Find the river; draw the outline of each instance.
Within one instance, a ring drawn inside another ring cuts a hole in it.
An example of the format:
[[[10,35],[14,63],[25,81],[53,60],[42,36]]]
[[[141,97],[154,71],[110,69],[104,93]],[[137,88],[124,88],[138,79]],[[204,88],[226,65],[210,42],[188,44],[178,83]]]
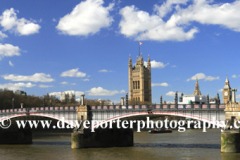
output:
[[[172,133],[158,134],[149,134],[145,131],[138,133],[134,132],[134,147],[123,147],[101,148],[73,149],[71,149],[71,141],[70,133],[47,133],[35,134],[33,140],[33,144],[29,145],[0,145],[0,159],[9,160],[13,159],[14,160],[38,160],[47,159],[51,160],[58,159],[78,159],[85,160],[101,159],[110,160],[115,159],[119,160],[128,159],[136,159],[140,160],[155,159],[178,159],[191,160],[189,159],[210,160],[222,159],[225,160],[234,160],[239,159],[240,153],[221,153],[220,130],[218,129],[208,129],[205,133],[200,130],[187,130],[181,133],[176,130]]]

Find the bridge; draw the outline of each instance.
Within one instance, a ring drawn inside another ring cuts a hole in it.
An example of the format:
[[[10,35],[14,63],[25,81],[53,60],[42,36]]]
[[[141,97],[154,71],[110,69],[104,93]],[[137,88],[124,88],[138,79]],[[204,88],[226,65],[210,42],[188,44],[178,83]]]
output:
[[[137,120],[139,119],[146,120],[146,117],[150,117],[150,119],[157,118],[164,116],[172,116],[195,119],[200,121],[212,123],[213,116],[218,121],[225,121],[225,114],[224,110],[226,106],[223,104],[218,105],[216,104],[211,104],[177,105],[173,104],[169,105],[162,104],[150,105],[111,105],[91,106],[83,105],[78,106],[47,107],[18,108],[12,109],[6,109],[0,110],[0,122],[10,119],[15,120],[43,120],[48,119],[56,121],[62,121],[63,116],[65,124],[76,125],[73,121],[86,120],[95,120],[96,123],[106,123],[118,119]],[[133,131],[129,129],[104,129],[96,128],[94,133],[90,130],[85,129],[81,126],[80,130],[75,130],[72,134],[72,148],[93,147],[133,146]],[[28,144],[32,142],[31,130],[22,130],[16,127],[16,122],[14,131],[8,131],[8,129],[0,129],[0,143],[7,144],[11,143],[15,144],[18,143],[22,144],[24,143]],[[19,140],[19,137],[23,137],[24,138]]]
[[[206,104],[200,105],[202,104],[186,105],[173,105],[175,104],[167,105],[162,105],[158,104],[156,105],[110,105],[94,106],[90,106],[91,118],[93,120],[100,121],[104,121],[114,119],[120,119],[130,117],[142,116],[158,117],[163,116],[173,116],[189,118],[195,119],[197,120],[211,122],[213,116],[217,120],[225,121],[225,111],[224,113],[225,105],[223,104],[218,105],[216,104]],[[29,117],[34,116],[45,117],[57,120],[61,120],[63,116],[67,124],[69,120],[78,120],[76,112],[79,106],[63,106],[61,107],[36,107],[28,108],[8,109],[0,110],[0,122],[3,120],[8,119],[27,116]]]

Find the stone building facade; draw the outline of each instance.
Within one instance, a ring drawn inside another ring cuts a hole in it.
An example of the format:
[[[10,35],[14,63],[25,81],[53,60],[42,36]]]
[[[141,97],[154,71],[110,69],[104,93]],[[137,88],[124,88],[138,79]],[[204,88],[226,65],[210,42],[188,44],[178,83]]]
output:
[[[150,58],[148,55],[147,67],[144,66],[144,63],[143,58],[141,53],[141,56],[137,57],[137,59],[136,63],[134,67],[132,65],[132,60],[130,56],[129,61],[128,67],[129,73],[129,99],[130,101],[145,102],[152,102],[151,87],[151,67]]]
[[[183,92],[180,98],[180,100],[178,104],[206,104],[207,102],[207,98],[206,96],[201,94],[200,88],[199,86],[198,79],[196,76],[196,80],[195,89],[192,95],[183,95]]]
[[[60,101],[62,102],[69,103],[74,103],[75,101],[75,97],[76,99],[74,91],[64,91],[66,92],[62,92],[60,97]]]

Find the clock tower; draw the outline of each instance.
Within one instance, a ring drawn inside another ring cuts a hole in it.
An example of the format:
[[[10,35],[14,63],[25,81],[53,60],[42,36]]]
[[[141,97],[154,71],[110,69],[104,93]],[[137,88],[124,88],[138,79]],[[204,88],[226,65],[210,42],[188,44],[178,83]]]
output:
[[[228,76],[226,78],[225,85],[223,89],[223,103],[226,104],[227,104],[227,102],[231,100],[231,95],[232,97],[231,92],[231,88],[229,83]]]

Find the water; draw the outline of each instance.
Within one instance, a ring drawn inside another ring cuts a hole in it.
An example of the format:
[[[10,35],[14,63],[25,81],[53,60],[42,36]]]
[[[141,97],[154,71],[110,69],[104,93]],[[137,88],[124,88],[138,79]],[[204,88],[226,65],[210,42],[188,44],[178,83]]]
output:
[[[188,130],[182,133],[173,130],[173,133],[157,134],[149,134],[145,131],[140,133],[134,133],[134,147],[123,147],[101,148],[75,149],[71,149],[71,141],[70,133],[41,133],[41,135],[34,135],[33,144],[31,145],[0,145],[0,159],[8,160],[9,159],[20,160],[24,159],[25,160],[59,159],[83,159],[81,160],[103,159],[107,160],[114,159],[120,160],[127,159],[136,159],[140,160],[155,159],[177,159],[182,160],[180,159],[189,160],[187,159],[212,160],[220,159],[227,160],[232,160],[239,159],[240,153],[221,153],[220,150],[221,146],[220,137],[220,129],[209,129],[205,134],[200,130]]]

